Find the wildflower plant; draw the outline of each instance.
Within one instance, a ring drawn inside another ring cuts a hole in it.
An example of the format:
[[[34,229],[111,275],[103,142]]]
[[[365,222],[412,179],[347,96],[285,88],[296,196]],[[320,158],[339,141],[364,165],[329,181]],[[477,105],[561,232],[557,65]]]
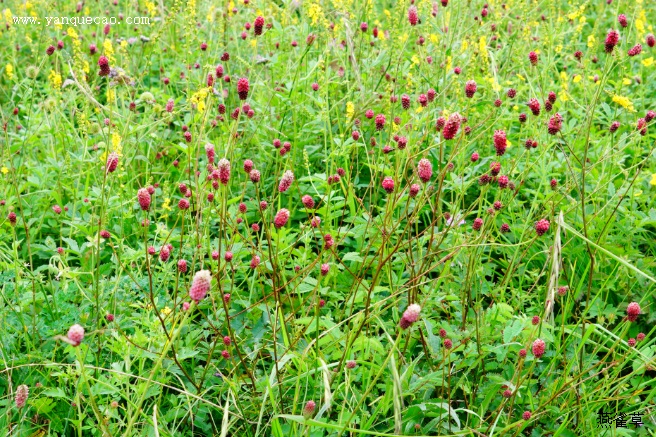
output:
[[[245,436],[436,435],[599,435],[598,413],[643,414],[641,432],[654,432],[655,336],[656,125],[656,11],[650,2],[520,1],[366,2],[362,0],[254,1],[92,2],[60,1],[55,11],[47,2],[7,0],[0,7],[0,279],[0,386],[4,392],[0,428],[12,435],[241,435]],[[116,24],[46,24],[53,16],[117,18]],[[127,24],[127,17],[147,19],[148,25]]]

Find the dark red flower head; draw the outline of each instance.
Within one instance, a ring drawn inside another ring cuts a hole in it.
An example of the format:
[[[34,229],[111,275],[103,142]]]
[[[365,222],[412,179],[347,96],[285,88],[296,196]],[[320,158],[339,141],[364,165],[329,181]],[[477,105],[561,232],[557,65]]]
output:
[[[533,98],[529,100],[528,105],[532,113],[536,116],[540,114],[540,104],[538,100],[534,98]]]
[[[549,230],[550,225],[549,221],[545,219],[542,219],[535,223],[535,229],[538,236],[541,236]]]
[[[403,109],[409,109],[410,105],[410,98],[407,94],[403,94],[401,97],[401,101]]]
[[[109,75],[110,71],[109,63],[108,58],[104,56],[100,56],[99,60],[98,61],[99,71],[99,75],[101,76],[105,76]]]
[[[237,87],[238,92],[240,100],[244,100],[248,97],[249,87],[249,82],[247,78],[243,77],[238,80]]]
[[[636,320],[641,312],[641,310],[640,305],[636,302],[632,302],[628,305],[627,310],[627,316],[628,320],[632,322]]]
[[[532,51],[528,55],[530,63],[534,66],[537,65],[538,61],[538,56],[536,52]]]
[[[605,42],[605,49],[606,53],[611,53],[616,45],[618,44],[619,40],[619,34],[616,30],[612,30],[608,32]]]
[[[652,48],[656,45],[656,37],[652,34],[648,34],[646,37],[646,42],[649,47]]]
[[[411,26],[415,26],[418,22],[418,14],[416,6],[412,5],[408,10],[408,19]]]
[[[260,16],[259,16],[255,18],[254,23],[254,34],[257,36],[261,35],[262,33],[263,28],[264,24],[264,18]]]
[[[618,16],[618,20],[619,24],[623,27],[627,27],[628,23],[627,18],[625,14],[619,14]]]
[[[446,140],[450,140],[454,138],[458,132],[460,127],[461,121],[461,116],[457,113],[452,113],[449,117],[444,126],[443,132],[443,138]]]
[[[494,144],[496,151],[497,156],[501,156],[505,154],[507,146],[506,132],[503,130],[496,130],[493,136]]]
[[[468,98],[472,98],[475,93],[477,90],[477,85],[475,81],[471,80],[466,82],[465,89],[465,93]]]
[[[631,57],[635,56],[641,53],[642,51],[642,45],[640,44],[636,44],[635,46],[628,50],[627,54]]]
[[[376,130],[381,131],[379,130],[383,130],[386,122],[386,119],[384,115],[382,114],[378,114],[377,116],[376,114],[375,120]]]

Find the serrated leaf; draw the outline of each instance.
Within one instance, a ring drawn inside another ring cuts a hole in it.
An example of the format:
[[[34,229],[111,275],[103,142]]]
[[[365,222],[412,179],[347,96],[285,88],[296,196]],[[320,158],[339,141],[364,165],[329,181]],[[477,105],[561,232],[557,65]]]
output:
[[[349,261],[362,262],[363,258],[360,256],[358,252],[350,252],[346,254],[342,257],[343,262],[344,261]]]
[[[515,319],[503,329],[503,342],[507,344],[513,341],[513,339],[521,333],[524,327],[522,320]]]

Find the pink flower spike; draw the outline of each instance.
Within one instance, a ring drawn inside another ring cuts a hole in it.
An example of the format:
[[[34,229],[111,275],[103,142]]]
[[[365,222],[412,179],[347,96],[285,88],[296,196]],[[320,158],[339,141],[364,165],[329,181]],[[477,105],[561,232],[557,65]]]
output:
[[[190,298],[198,302],[204,298],[208,292],[210,288],[212,278],[211,274],[209,270],[201,270],[196,273],[189,291]]]

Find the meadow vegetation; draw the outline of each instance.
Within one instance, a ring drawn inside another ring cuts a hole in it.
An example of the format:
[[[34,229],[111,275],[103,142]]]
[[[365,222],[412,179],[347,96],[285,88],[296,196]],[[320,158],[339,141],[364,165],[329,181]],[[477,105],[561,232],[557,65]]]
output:
[[[86,1],[5,0],[0,7],[0,430],[7,436],[386,436],[398,435],[547,436],[655,435],[655,403],[656,177],[656,50],[655,46],[656,5],[650,0],[459,1],[284,0]],[[51,17],[115,17],[115,24],[66,23]]]

